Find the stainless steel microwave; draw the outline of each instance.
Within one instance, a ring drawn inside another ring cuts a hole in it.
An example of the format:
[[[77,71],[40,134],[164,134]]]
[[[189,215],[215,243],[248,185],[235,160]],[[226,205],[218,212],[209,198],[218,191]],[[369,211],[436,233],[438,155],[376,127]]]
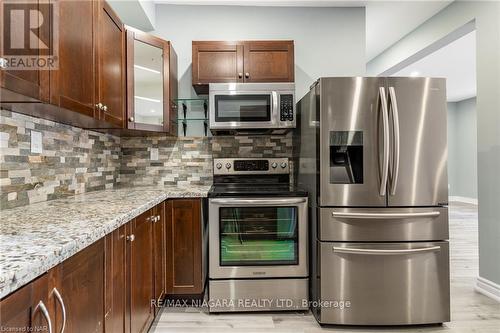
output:
[[[281,134],[296,127],[295,92],[295,83],[214,83],[209,85],[209,122],[212,133],[217,134],[226,132],[238,134],[265,133]]]

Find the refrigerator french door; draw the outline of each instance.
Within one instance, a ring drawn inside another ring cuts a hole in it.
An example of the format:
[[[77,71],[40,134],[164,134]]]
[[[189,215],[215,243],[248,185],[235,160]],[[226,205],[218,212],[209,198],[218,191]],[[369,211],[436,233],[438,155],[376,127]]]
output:
[[[321,78],[300,103],[301,140],[314,147],[300,150],[299,185],[310,183],[311,179],[307,162],[316,163],[316,178],[308,188],[311,202],[316,202],[311,208],[313,235],[311,293],[313,300],[323,305],[313,307],[313,312],[319,322],[327,324],[378,325],[428,324],[449,321],[449,253],[448,242],[446,96],[444,79],[425,78],[344,77],[340,78]],[[349,307],[331,307],[329,302],[348,303]]]
[[[332,207],[370,207],[399,206],[410,207],[447,205],[447,159],[446,106],[445,83],[444,79],[425,78],[375,78],[353,77],[351,78],[329,78],[321,79],[319,96],[320,104],[320,183],[320,205]]]

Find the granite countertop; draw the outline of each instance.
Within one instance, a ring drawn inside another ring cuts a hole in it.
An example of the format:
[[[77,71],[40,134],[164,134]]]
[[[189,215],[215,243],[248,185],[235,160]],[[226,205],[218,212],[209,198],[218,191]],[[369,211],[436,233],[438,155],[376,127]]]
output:
[[[185,186],[181,187],[171,186],[160,187],[154,186],[143,186],[145,187],[122,188],[85,193],[63,199],[59,199],[1,211],[0,238],[0,299],[46,272],[74,254],[95,242],[122,225],[168,198],[199,197],[207,197],[209,186]]]

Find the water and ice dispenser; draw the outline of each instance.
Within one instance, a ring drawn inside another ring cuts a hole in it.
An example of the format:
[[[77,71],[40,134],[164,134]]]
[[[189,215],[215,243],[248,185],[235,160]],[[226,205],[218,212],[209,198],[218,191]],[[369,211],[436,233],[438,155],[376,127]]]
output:
[[[363,184],[363,131],[332,131],[330,134],[330,183],[335,184]]]

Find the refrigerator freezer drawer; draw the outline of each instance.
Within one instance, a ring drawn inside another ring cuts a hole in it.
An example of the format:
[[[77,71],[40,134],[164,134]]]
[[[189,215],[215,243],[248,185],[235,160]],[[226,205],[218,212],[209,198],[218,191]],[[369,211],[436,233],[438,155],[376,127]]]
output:
[[[449,257],[448,242],[384,243],[338,243],[317,241],[320,252],[320,274],[321,278],[320,291],[321,308],[314,311],[321,323],[330,324],[369,325],[404,325],[442,323],[450,320]]]
[[[318,238],[322,241],[420,241],[445,240],[449,238],[448,223],[448,207],[430,207],[428,208],[320,208],[320,228]]]

